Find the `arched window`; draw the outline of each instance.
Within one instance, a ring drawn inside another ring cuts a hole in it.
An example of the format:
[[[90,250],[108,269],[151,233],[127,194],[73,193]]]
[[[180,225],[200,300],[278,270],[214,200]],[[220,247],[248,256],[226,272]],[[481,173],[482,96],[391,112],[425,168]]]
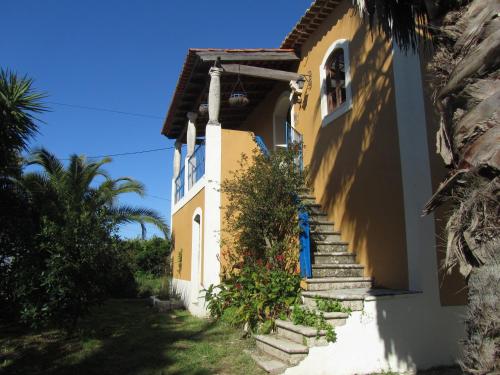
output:
[[[333,43],[327,51],[320,67],[321,91],[321,102],[322,124],[324,126],[330,123],[352,108],[352,99],[350,82],[349,61],[348,40],[342,39]]]
[[[332,112],[346,101],[346,92],[345,69],[344,49],[338,48],[332,52],[325,65],[326,75],[326,81],[325,83],[328,107],[328,111]]]

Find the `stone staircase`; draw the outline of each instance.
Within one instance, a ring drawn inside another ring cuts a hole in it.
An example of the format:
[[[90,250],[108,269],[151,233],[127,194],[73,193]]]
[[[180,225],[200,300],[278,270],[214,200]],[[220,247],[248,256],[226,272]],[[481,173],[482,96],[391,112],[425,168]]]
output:
[[[348,243],[341,240],[341,234],[334,229],[334,224],[328,220],[327,214],[323,212],[320,205],[316,203],[315,198],[309,191],[305,191],[301,197],[302,202],[310,208],[310,227],[312,272],[313,277],[305,280],[305,285],[302,293],[303,304],[311,309],[315,309],[315,296],[338,300],[344,307],[348,307],[353,311],[363,310],[364,300],[368,293],[373,291],[371,278],[364,277],[364,271],[363,266],[357,263],[355,254],[348,252]],[[276,325],[276,330],[273,334],[255,336],[257,351],[250,353],[259,366],[271,374],[282,374],[288,367],[296,365],[308,355],[309,348],[313,346],[327,345],[324,332],[317,332],[316,328],[296,325],[289,321],[277,320]],[[324,314],[325,319],[332,325],[336,327],[345,324],[349,314],[333,312]]]

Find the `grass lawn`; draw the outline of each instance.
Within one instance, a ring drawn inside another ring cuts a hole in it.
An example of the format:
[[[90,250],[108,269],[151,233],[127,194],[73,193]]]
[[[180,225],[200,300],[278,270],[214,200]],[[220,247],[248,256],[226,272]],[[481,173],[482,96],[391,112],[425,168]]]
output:
[[[195,375],[210,374],[264,374],[242,350],[252,345],[250,340],[240,339],[241,332],[219,323],[213,323],[192,317],[186,311],[177,311],[169,313],[157,313],[140,300],[111,300],[101,307],[95,309],[91,315],[82,322],[79,333],[73,338],[67,338],[60,330],[46,330],[35,333],[17,327],[0,325],[0,374],[117,374],[121,375],[132,374],[191,374]]]

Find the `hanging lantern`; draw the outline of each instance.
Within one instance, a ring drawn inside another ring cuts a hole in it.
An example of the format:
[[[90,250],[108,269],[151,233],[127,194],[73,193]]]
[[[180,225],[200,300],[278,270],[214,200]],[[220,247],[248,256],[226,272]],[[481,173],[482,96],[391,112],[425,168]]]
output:
[[[198,111],[200,115],[206,115],[208,112],[208,103],[201,103],[199,106]]]
[[[234,107],[242,107],[246,106],[249,102],[249,99],[242,82],[240,76],[238,72],[237,80],[231,92],[229,99],[229,104]]]

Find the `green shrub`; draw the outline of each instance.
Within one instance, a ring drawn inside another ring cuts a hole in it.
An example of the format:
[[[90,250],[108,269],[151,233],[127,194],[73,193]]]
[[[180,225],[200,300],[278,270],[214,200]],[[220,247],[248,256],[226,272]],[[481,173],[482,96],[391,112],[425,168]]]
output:
[[[171,290],[170,286],[171,282],[169,276],[164,276],[158,277],[152,274],[139,271],[135,273],[134,278],[137,285],[137,297],[142,298],[151,296],[155,296],[163,300],[171,299]]]
[[[38,327],[53,323],[66,328],[71,331],[79,319],[88,312],[91,306],[100,303],[107,297],[112,276],[114,249],[112,239],[112,225],[107,219],[107,214],[100,211],[79,213],[65,212],[63,224],[43,217],[40,234],[36,238],[36,253],[16,257],[13,264],[16,274],[16,295],[19,304],[21,321],[34,327]]]
[[[295,166],[296,153],[288,150],[278,150],[268,157],[258,152],[254,152],[251,161],[243,154],[239,169],[233,173],[231,179],[225,180],[222,185],[222,191],[226,194],[228,202],[226,206],[225,217],[227,225],[226,235],[223,236],[223,255],[227,268],[222,271],[229,276],[244,265],[254,266],[256,262],[293,273],[297,271],[298,253],[298,237],[299,233],[298,214],[301,204],[297,197],[301,188],[305,185],[305,174]]]
[[[158,237],[154,237],[150,239],[135,239],[119,240],[117,244],[121,251],[126,256],[129,266],[133,273],[139,272],[151,274],[158,277],[170,273],[169,257],[171,249],[171,245],[169,240]]]
[[[325,330],[325,337],[328,342],[336,342],[336,334],[333,326],[326,321],[322,312],[317,313],[317,312],[295,305],[292,310],[290,317],[292,322],[297,325],[302,325],[316,328],[318,337],[321,330]]]
[[[277,269],[269,269],[264,266],[247,266],[238,274],[227,279],[217,286],[212,285],[205,291],[208,310],[213,318],[221,318],[228,323],[235,326],[240,326],[248,323],[251,328],[255,328],[259,323],[263,323],[269,320],[273,321],[283,314],[287,314],[291,307],[299,302],[300,286],[300,276]]]
[[[324,312],[340,312],[349,314],[353,311],[349,308],[345,307],[337,300],[325,298],[317,296],[314,299],[317,309],[318,310]]]

